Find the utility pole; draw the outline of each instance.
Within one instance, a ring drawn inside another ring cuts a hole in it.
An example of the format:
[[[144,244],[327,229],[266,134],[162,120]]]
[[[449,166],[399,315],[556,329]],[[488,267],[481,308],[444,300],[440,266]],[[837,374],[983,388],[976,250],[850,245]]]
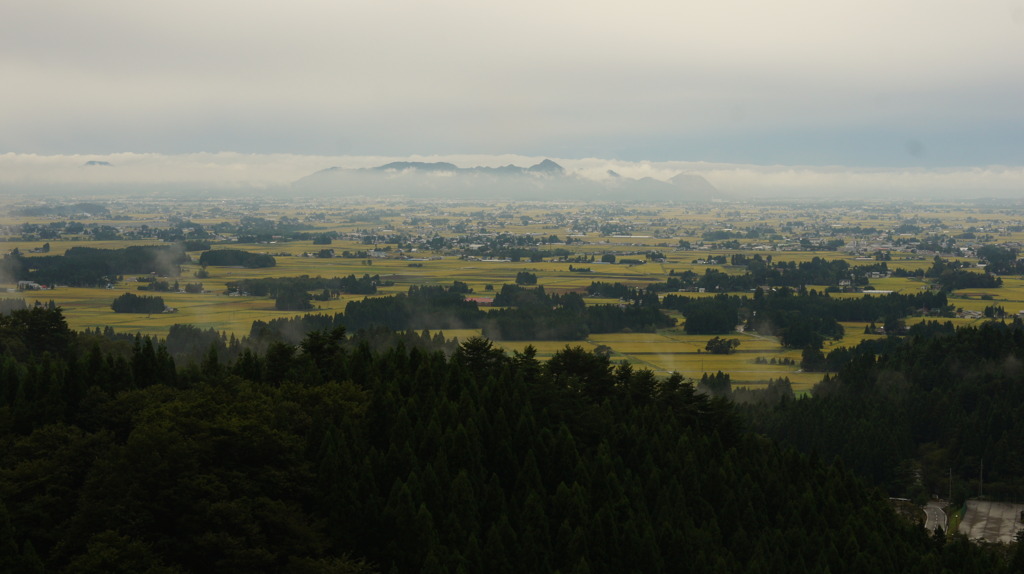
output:
[[[984,462],[982,457],[981,461],[979,479],[979,498],[983,498],[983,482]]]

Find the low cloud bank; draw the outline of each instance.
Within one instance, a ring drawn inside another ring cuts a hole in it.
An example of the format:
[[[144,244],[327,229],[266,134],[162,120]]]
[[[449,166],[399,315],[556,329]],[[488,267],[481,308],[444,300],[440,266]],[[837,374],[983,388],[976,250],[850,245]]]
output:
[[[292,190],[292,184],[314,173],[332,167],[348,169],[376,167],[393,161],[449,162],[460,167],[519,165],[531,166],[546,158],[511,155],[457,155],[397,157],[371,156],[322,156],[283,154],[245,154],[224,152],[171,155],[136,153],[100,155],[68,155],[0,154],[0,191],[14,195],[30,195],[50,192],[80,197],[116,193],[232,192],[271,193]],[[605,181],[619,177],[667,182],[681,173],[703,176],[719,190],[721,199],[801,198],[806,199],[963,199],[1020,197],[1024,187],[1024,166],[951,167],[942,169],[767,166],[676,161],[658,162],[634,162],[595,158],[575,159],[550,158],[565,168],[568,173],[580,179]]]

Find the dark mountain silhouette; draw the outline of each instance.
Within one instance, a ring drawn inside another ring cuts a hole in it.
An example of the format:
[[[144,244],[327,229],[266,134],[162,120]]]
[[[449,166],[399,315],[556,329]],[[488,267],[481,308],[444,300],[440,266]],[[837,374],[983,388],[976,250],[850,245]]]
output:
[[[605,180],[593,180],[568,171],[556,162],[547,159],[528,168],[512,165],[493,167],[480,166],[464,168],[445,162],[392,162],[378,167],[351,169],[333,167],[312,174],[293,183],[292,188],[299,192],[336,196],[370,196],[498,200],[534,200],[667,201],[683,202],[706,201],[717,196],[717,189],[701,176],[692,174],[679,174],[667,182],[651,178],[633,179],[616,174]]]
[[[442,162],[427,163],[423,162],[394,162],[371,169],[375,171],[399,171],[414,170],[428,172],[452,172],[460,170],[454,164]]]
[[[542,162],[531,167],[526,170],[532,173],[542,173],[556,175],[564,175],[565,171],[563,167],[549,159],[542,160]]]
[[[719,192],[714,186],[703,177],[695,174],[680,173],[670,179],[669,183],[678,187],[682,187],[695,192],[701,192],[713,194]]]

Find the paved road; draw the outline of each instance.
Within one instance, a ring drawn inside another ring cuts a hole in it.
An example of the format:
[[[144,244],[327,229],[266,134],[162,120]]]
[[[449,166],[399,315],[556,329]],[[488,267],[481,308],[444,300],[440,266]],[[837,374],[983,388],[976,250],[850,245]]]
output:
[[[940,502],[935,502],[929,501],[923,509],[926,515],[925,528],[928,532],[933,532],[936,527],[941,527],[945,533],[948,529],[948,517],[941,507],[946,503]]]
[[[1024,505],[1016,504],[969,500],[967,504],[967,511],[959,527],[959,532],[965,535],[972,540],[983,539],[990,542],[1011,543],[1018,530],[1024,529],[1024,525],[1021,521],[1021,513],[1024,509]]]

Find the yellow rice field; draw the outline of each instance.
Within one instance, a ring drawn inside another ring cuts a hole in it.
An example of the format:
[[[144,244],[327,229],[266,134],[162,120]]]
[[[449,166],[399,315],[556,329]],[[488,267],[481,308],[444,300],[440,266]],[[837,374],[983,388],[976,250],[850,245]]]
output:
[[[296,316],[297,311],[275,311],[273,299],[224,295],[228,282],[262,277],[376,275],[395,284],[380,289],[379,296],[406,292],[412,285],[467,283],[478,297],[492,296],[521,271],[535,273],[548,292],[583,291],[593,280],[639,287],[668,278],[670,271],[703,274],[710,268],[738,275],[744,268],[694,263],[714,255],[771,255],[775,261],[807,262],[815,257],[846,260],[851,266],[871,263],[846,252],[771,251],[698,248],[704,232],[722,229],[727,223],[742,228],[754,222],[779,229],[796,220],[808,221],[823,213],[832,218],[838,211],[798,211],[787,205],[736,206],[711,204],[702,206],[659,206],[654,214],[626,215],[622,218],[638,225],[632,236],[603,236],[592,230],[579,234],[587,243],[573,245],[572,251],[598,260],[592,263],[487,261],[459,257],[450,252],[421,251],[414,254],[423,261],[380,258],[318,258],[303,256],[323,249],[309,240],[283,243],[216,245],[275,255],[277,267],[266,269],[209,267],[203,294],[158,293],[176,312],[158,315],[116,314],[109,307],[115,296],[138,290],[132,276],[110,289],[57,288],[40,292],[9,293],[5,296],[53,302],[61,306],[72,329],[112,326],[117,330],[162,336],[173,323],[189,323],[241,336],[247,334],[253,321]],[[798,372],[796,365],[763,364],[757,359],[791,359],[799,363],[800,351],[783,349],[775,339],[746,333],[728,335],[741,340],[735,354],[714,356],[703,351],[709,336],[691,336],[674,327],[657,333],[623,333],[593,336],[581,341],[507,341],[494,344],[510,352],[533,344],[542,360],[570,345],[592,350],[602,346],[610,348],[612,361],[626,360],[661,373],[677,371],[691,378],[719,370],[730,373],[736,386],[760,386],[770,378],[788,377],[798,391],[811,388],[822,375]],[[362,230],[402,229],[407,219],[388,201],[373,201],[354,206],[289,205],[279,202],[245,207],[247,215],[276,218],[283,214],[301,219],[306,212],[325,212],[318,231],[356,232]],[[953,227],[986,227],[1005,219],[1005,214],[992,210],[959,206],[904,206],[898,216],[887,210],[870,209],[844,214],[841,224],[890,229],[900,220],[938,217]],[[949,301],[959,309],[981,313],[988,306],[1000,306],[1012,315],[1024,310],[1024,277],[1005,277],[1002,288],[965,290],[952,295]],[[544,221],[556,207],[501,204],[487,207],[490,213],[505,210],[516,213],[497,225],[492,218],[487,228],[540,236],[570,237],[566,226]],[[127,219],[92,219],[90,223],[113,226],[130,225],[166,226],[178,207],[169,203],[149,209],[136,208]],[[445,226],[476,218],[482,206],[439,204],[426,209],[440,236],[457,235]],[[163,244],[156,240],[120,241],[91,241],[84,235],[49,241],[51,255],[58,255],[75,246],[115,249],[131,245]],[[929,269],[932,257],[893,248],[888,268]],[[870,281],[874,289],[911,294],[927,287],[921,280],[890,277]],[[623,259],[656,248],[666,259],[635,266],[599,263],[602,254],[612,253]],[[826,342],[825,352],[838,346],[850,346],[879,335],[864,335],[865,323],[847,323],[843,340]],[[351,237],[329,245],[336,253],[365,251],[374,247]],[[320,304],[314,312],[341,313],[348,302],[363,296],[348,295]],[[209,226],[225,221],[204,205],[195,208],[194,222]],[[19,218],[3,214],[0,225],[47,224],[55,220],[48,217]],[[27,255],[47,241],[9,239],[7,250],[17,247]],[[196,282],[197,263],[184,265],[179,283]],[[463,339],[480,334],[478,330],[445,331],[445,336]],[[999,241],[1024,241],[1024,231],[1001,235]],[[586,299],[589,305],[618,303],[617,299]],[[382,211],[378,216],[360,219],[356,212]],[[975,324],[978,319],[953,319],[956,325]],[[241,208],[222,202],[222,209],[238,213]],[[676,247],[681,240],[692,242],[694,249]],[[569,271],[570,266],[590,268],[586,273]],[[710,297],[714,294],[685,293],[689,296]],[[833,294],[837,297],[857,297],[861,294]],[[909,318],[909,325],[926,319]]]

